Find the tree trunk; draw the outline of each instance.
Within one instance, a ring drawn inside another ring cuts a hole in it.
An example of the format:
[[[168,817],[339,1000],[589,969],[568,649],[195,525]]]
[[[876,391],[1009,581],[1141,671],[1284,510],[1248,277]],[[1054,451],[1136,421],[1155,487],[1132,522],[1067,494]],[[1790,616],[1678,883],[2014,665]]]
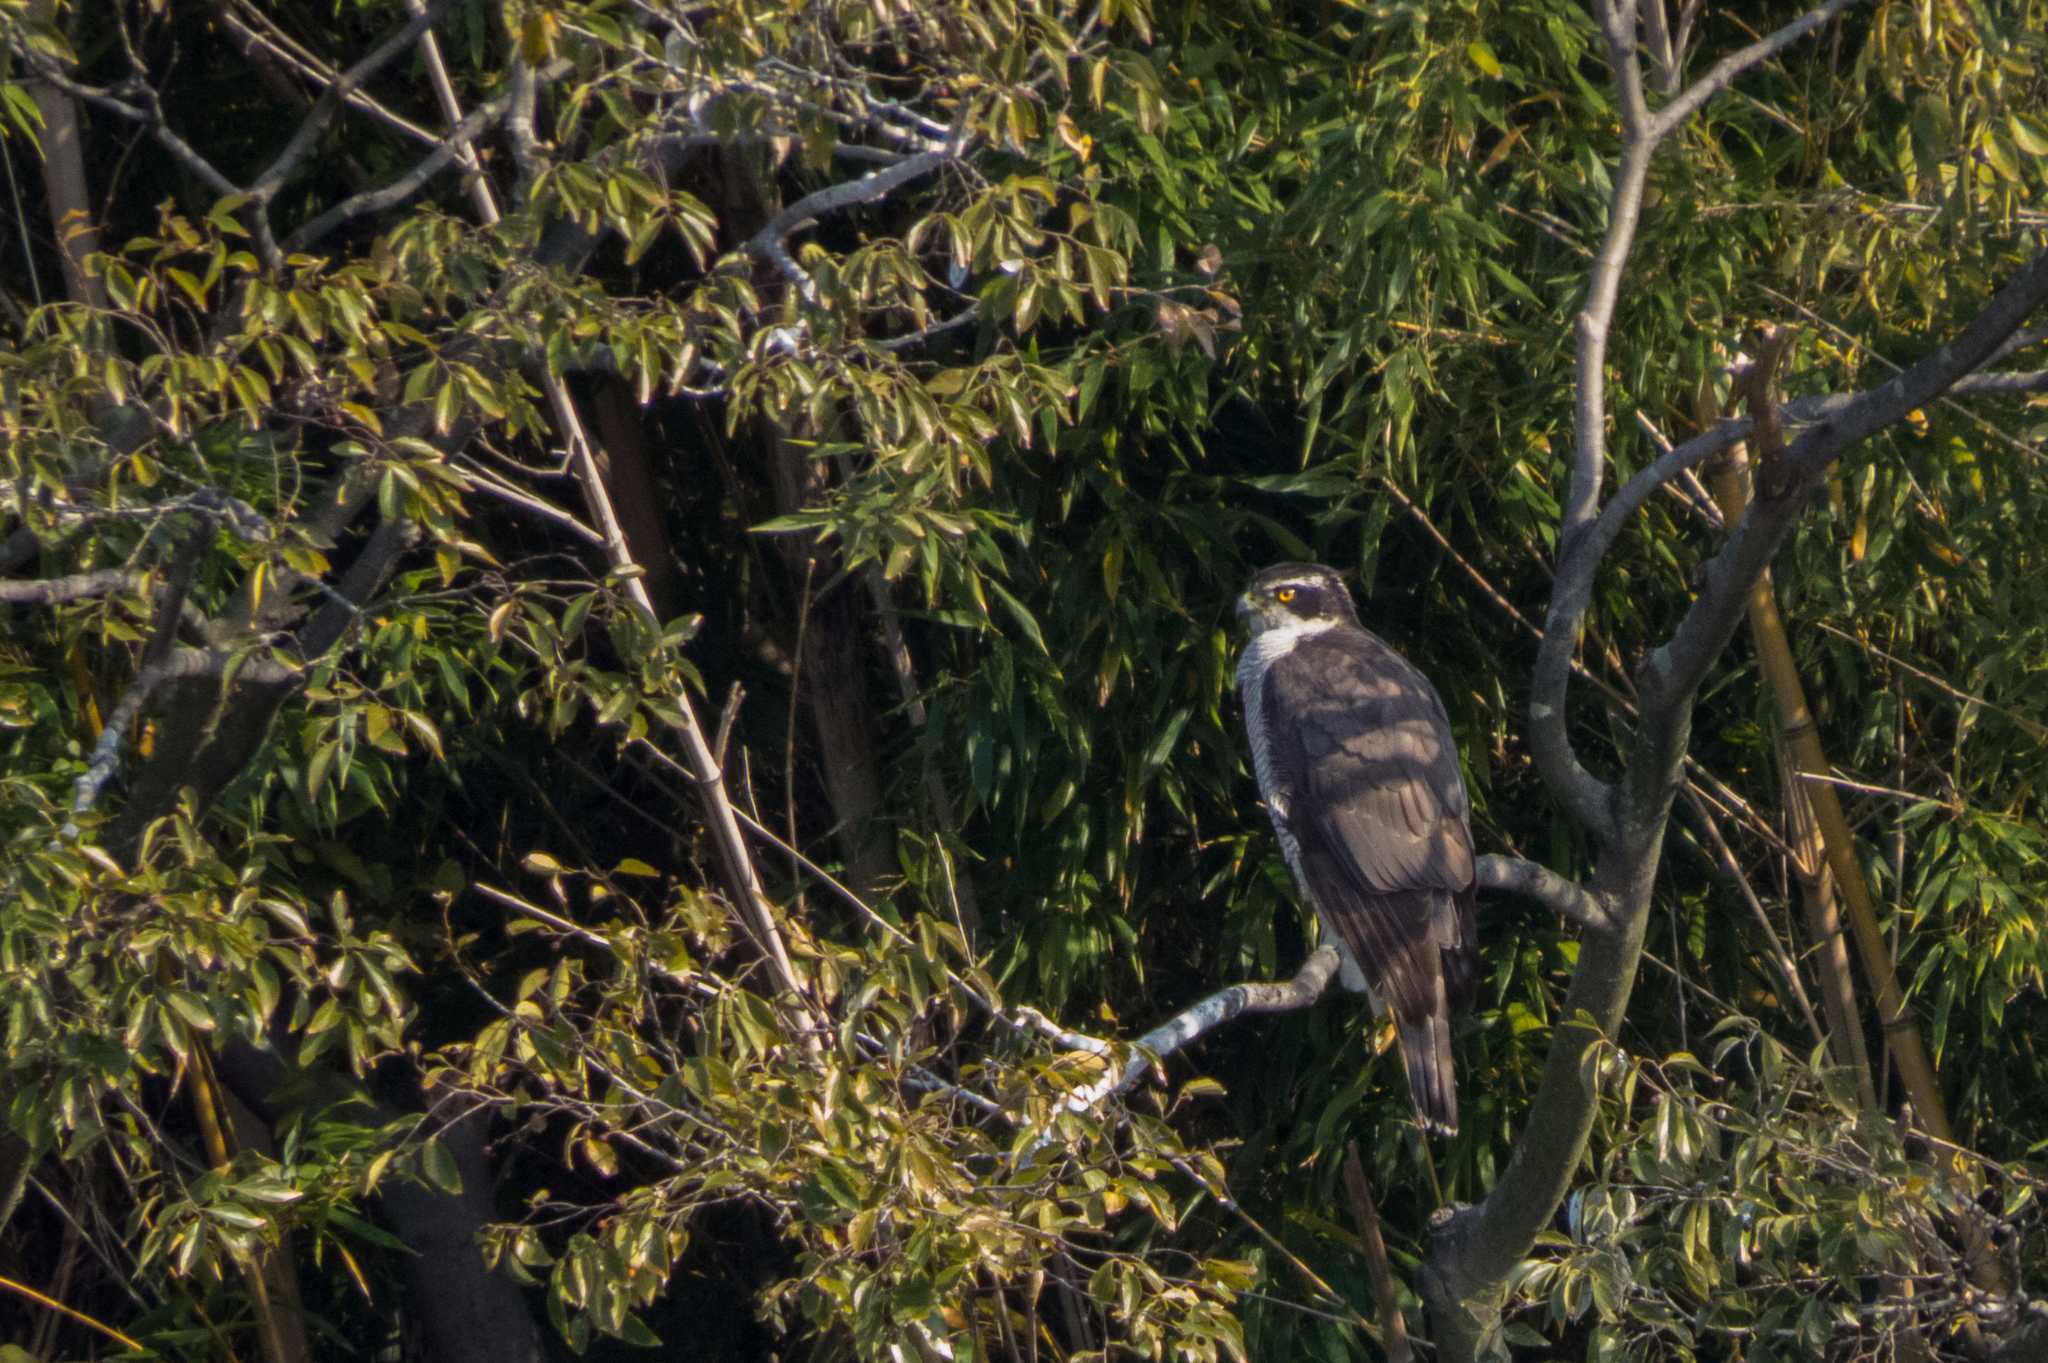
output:
[[[640,418],[640,409],[627,385],[613,376],[599,376],[594,380],[589,408],[595,421],[593,453],[606,487],[611,494],[633,561],[643,569],[647,591],[664,623],[681,613],[684,605],[682,581],[663,517],[663,500]]]
[[[788,599],[797,600],[802,614],[795,623],[793,684],[817,734],[822,774],[849,885],[866,899],[882,890],[890,873],[889,841],[879,815],[884,795],[874,740],[874,714],[856,594],[835,552],[801,536],[778,536],[777,543],[792,583]],[[778,428],[769,435],[774,488],[778,515],[815,508],[825,489],[825,466]]]

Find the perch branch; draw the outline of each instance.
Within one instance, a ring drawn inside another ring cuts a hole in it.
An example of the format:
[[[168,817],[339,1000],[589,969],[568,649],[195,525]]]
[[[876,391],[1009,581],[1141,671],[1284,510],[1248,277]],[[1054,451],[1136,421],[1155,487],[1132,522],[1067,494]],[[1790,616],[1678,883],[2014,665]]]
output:
[[[1617,926],[1614,917],[1600,899],[1576,883],[1534,862],[1518,857],[1490,854],[1478,858],[1475,867],[1478,887],[1485,890],[1518,894],[1537,901],[1564,918],[1596,932],[1613,932]]]
[[[1127,1061],[1119,1065],[1110,1042],[1059,1028],[1034,1010],[1018,1009],[1017,1017],[1067,1048],[1105,1057],[1106,1071],[1098,1080],[1067,1095],[1062,1106],[1070,1112],[1087,1112],[1108,1098],[1129,1092],[1151,1074],[1158,1061],[1179,1051],[1212,1030],[1247,1013],[1271,1013],[1300,1010],[1314,1004],[1327,989],[1339,966],[1337,949],[1324,944],[1311,953],[1295,976],[1287,981],[1239,983],[1212,994],[1139,1037]]]

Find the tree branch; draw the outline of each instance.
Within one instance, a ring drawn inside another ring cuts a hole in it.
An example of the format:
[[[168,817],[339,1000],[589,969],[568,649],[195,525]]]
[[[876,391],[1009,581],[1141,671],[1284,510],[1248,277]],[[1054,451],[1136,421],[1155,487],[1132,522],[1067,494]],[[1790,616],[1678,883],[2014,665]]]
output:
[[[1723,549],[1702,569],[1700,593],[1666,645],[1652,653],[1643,670],[1645,728],[1656,725],[1686,703],[1742,618],[1751,587],[1794,525],[1808,487],[1843,453],[1950,390],[1961,379],[1986,362],[2035,309],[2048,302],[2048,250],[2037,256],[1952,340],[1880,386],[1839,404],[1792,442],[1781,464],[1794,483],[1781,497],[1757,497]]]
[[[1068,1048],[1104,1057],[1106,1073],[1094,1082],[1068,1094],[1063,1103],[1065,1110],[1084,1113],[1111,1097],[1128,1093],[1152,1073],[1158,1062],[1241,1015],[1295,1011],[1311,1006],[1324,994],[1337,971],[1339,958],[1336,947],[1325,944],[1311,952],[1296,975],[1287,981],[1241,983],[1213,993],[1137,1039],[1127,1062],[1118,1065],[1111,1043],[1087,1035],[1063,1030],[1032,1009],[1017,1009],[1017,1018]]]
[[[418,38],[419,50],[444,118],[459,131],[465,120],[435,34],[429,26]],[[481,162],[465,137],[457,148],[457,158],[465,171],[467,187],[480,219],[488,227],[499,222],[499,213],[489,183],[484,179]],[[427,17],[426,0],[406,0],[408,11],[417,17]],[[511,95],[507,95],[506,111],[509,117]]]
[[[1724,59],[1654,117],[1646,109],[1635,35],[1637,0],[1599,0],[1594,10],[1609,49],[1622,116],[1623,144],[1609,206],[1609,222],[1575,326],[1577,337],[1574,459],[1560,527],[1557,574],[1551,608],[1531,685],[1530,743],[1543,777],[1567,808],[1600,838],[1613,835],[1612,788],[1586,771],[1570,741],[1567,706],[1572,656],[1577,647],[1580,622],[1591,601],[1594,574],[1616,527],[1609,525],[1605,541],[1591,540],[1584,533],[1595,524],[1606,463],[1605,359],[1609,330],[1639,221],[1648,170],[1657,146],[1735,78],[1806,35],[1856,0],[1834,0]],[[1644,497],[1657,486],[1653,481],[1639,490]]]
[[[252,63],[265,59],[284,69],[280,75],[294,76],[324,91],[338,79],[332,69],[304,54],[292,50],[273,34],[259,31],[234,10],[229,0],[215,0],[213,14],[237,47]],[[356,88],[344,96],[347,103],[407,137],[430,146],[438,140],[436,135]],[[308,105],[313,99],[298,91],[298,97]]]
[[[966,152],[965,140],[956,140],[941,148],[909,156],[897,164],[850,181],[831,185],[804,196],[777,213],[745,243],[745,251],[774,265],[797,289],[806,302],[816,301],[816,281],[790,256],[785,238],[826,213],[879,200],[897,188],[961,158]]]
[[[288,177],[313,149],[332,118],[350,94],[404,53],[448,6],[452,0],[433,0],[332,81],[281,151],[250,187],[251,195],[266,207]]]
[[[1368,1272],[1384,1337],[1383,1341],[1388,1363],[1412,1363],[1413,1353],[1370,1185],[1364,1172],[1357,1145],[1354,1140],[1347,1142],[1343,1176],[1360,1237],[1365,1247]]]
[[[37,78],[76,98],[124,119],[144,125],[158,142],[183,166],[209,188],[223,196],[241,192],[228,178],[172,130],[157,111],[130,104],[104,89],[83,84],[64,73],[53,58],[31,50],[24,53]]]
[[[1861,0],[1828,0],[1823,5],[1750,45],[1722,59],[1656,114],[1650,125],[1653,135],[1660,140],[1679,127],[1715,95],[1725,90],[1744,73],[1776,55]]]
[[[1966,376],[1956,381],[1947,391],[1950,396],[1968,395],[2026,393],[2048,391],[2048,369],[2028,372],[1981,373]]]
[[[462,161],[472,140],[505,115],[511,104],[510,94],[477,107],[427,155],[404,174],[381,187],[351,196],[320,214],[291,234],[285,244],[288,249],[302,250],[340,226],[356,218],[381,211],[406,200],[449,163]]]
[[[1584,550],[1589,572],[1607,554],[1629,517],[1646,504],[1658,488],[1741,442],[1750,433],[1750,420],[1731,418],[1667,451],[1631,477],[1602,510],[1586,540]]]
[[[798,980],[724,783],[724,775],[712,753],[687,691],[679,687],[669,697],[676,712],[669,725],[683,741],[686,770],[700,797],[725,879],[742,923],[771,970],[779,990],[798,1013],[816,1020],[814,1007]],[[564,384],[555,381],[547,387],[558,425],[588,507],[605,542],[607,562],[615,572],[637,568],[579,415]],[[641,572],[623,571],[625,592],[649,622],[660,622]]]
[[[148,596],[155,588],[149,573],[130,569],[100,569],[50,579],[0,580],[0,604],[50,606],[123,592]]]
[[[1443,1358],[1471,1359],[1498,1327],[1509,1275],[1554,1215],[1580,1165],[1597,1106],[1598,1049],[1621,1025],[1638,969],[1672,801],[1682,782],[1694,694],[1707,663],[1729,639],[1751,584],[1791,524],[1801,499],[1789,495],[1750,513],[1712,565],[1714,580],[1681,624],[1680,635],[1691,650],[1680,669],[1669,665],[1678,638],[1651,659],[1639,684],[1641,712],[1620,784],[1603,784],[1583,768],[1571,743],[1566,708],[1573,659],[1598,568],[1622,518],[1668,478],[1705,453],[1704,443],[1659,457],[1656,473],[1636,481],[1625,508],[1600,526],[1600,488],[1605,469],[1605,357],[1609,328],[1639,219],[1648,167],[1656,146],[1737,76],[1810,32],[1854,0],[1833,0],[1720,63],[1654,118],[1646,113],[1635,41],[1636,0],[1596,0],[1595,11],[1613,62],[1624,134],[1606,230],[1577,323],[1575,449],[1558,538],[1558,566],[1549,613],[1532,680],[1529,735],[1540,772],[1558,797],[1601,841],[1599,860],[1586,892],[1611,911],[1613,928],[1586,935],[1546,1058],[1542,1080],[1507,1169],[1478,1207],[1460,1211],[1436,1228],[1423,1280]],[[1868,432],[1853,405],[1800,441],[1801,452],[1832,448],[1828,458]],[[1945,378],[1947,383],[1976,366],[2023,319],[2021,314]],[[1925,382],[1912,390],[1920,401],[1933,394]]]
[[[1562,917],[1594,932],[1612,933],[1618,925],[1605,904],[1579,884],[1560,875],[1537,863],[1518,857],[1488,853],[1475,861],[1476,883],[1480,889],[1520,895],[1537,901]]]
[[[232,664],[238,674],[254,680],[276,682],[296,678],[296,673],[273,659],[242,652],[178,647],[140,669],[109,714],[86,768],[74,782],[73,815],[84,815],[95,806],[106,785],[119,773],[121,750],[128,732],[158,688],[170,681],[187,678],[224,677]]]
[[[1992,356],[1992,362],[1996,363],[2019,351],[2048,341],[2048,327],[2037,327],[2017,332],[2004,342]]]

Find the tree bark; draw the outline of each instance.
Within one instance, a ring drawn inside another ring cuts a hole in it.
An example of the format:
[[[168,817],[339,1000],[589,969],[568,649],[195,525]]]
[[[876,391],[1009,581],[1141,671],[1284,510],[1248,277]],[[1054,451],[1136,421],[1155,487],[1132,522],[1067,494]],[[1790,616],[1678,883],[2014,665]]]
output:
[[[463,1185],[458,1193],[447,1193],[416,1182],[388,1181],[376,1198],[382,1221],[410,1249],[404,1266],[412,1294],[411,1308],[429,1347],[425,1356],[442,1363],[543,1363],[541,1337],[519,1287],[508,1277],[485,1266],[478,1238],[483,1228],[498,1217],[493,1197],[494,1177],[485,1149],[485,1117],[474,1114],[443,1129],[438,1137],[453,1156]],[[297,1078],[273,1051],[237,1042],[223,1049],[217,1064],[225,1086],[262,1121],[274,1126],[282,1115],[275,1097]],[[367,1119],[380,1124],[398,1119],[398,1114],[378,1107]]]
[[[84,258],[99,249],[97,225],[93,218],[82,148],[82,125],[76,100],[43,81],[31,79],[24,82],[45,123],[40,137],[43,160],[42,174],[48,213],[62,265],[68,298],[103,309],[109,303],[101,280],[86,273]],[[35,22],[49,22],[54,12],[54,0],[31,0],[28,17]]]
[[[614,375],[595,376],[589,406],[595,425],[594,458],[615,506],[633,561],[643,569],[645,583],[659,618],[665,623],[682,612],[684,604],[681,578],[663,515],[664,502],[640,418],[640,410],[628,387]]]
[[[848,884],[865,899],[873,899],[886,885],[890,872],[889,842],[880,816],[884,790],[874,740],[875,716],[857,596],[836,552],[804,536],[784,535],[775,538],[792,586],[786,598],[797,601],[804,615],[795,622],[794,684],[818,738],[820,765]],[[779,428],[769,434],[774,490],[778,515],[816,508],[826,489],[825,466]]]

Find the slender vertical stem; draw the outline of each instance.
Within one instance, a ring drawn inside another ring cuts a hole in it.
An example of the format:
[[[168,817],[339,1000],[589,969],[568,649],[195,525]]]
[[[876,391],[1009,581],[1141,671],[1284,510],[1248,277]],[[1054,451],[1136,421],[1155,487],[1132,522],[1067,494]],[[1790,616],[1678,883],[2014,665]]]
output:
[[[702,800],[728,890],[757,949],[768,962],[778,990],[806,1014],[811,1012],[735,815],[720,767],[686,690],[679,686],[671,698],[676,716],[673,725],[683,743],[687,767]],[[609,566],[623,577],[625,592],[651,626],[658,626],[660,617],[630,548],[580,414],[563,378],[549,373],[543,384],[587,507],[603,538]],[[464,115],[430,27],[420,35],[421,52],[444,117],[459,125]],[[486,226],[499,222],[498,209],[487,182],[479,173],[469,182],[472,198]],[[465,145],[460,152],[466,168],[477,165],[473,151]],[[416,18],[426,12],[425,0],[407,0]]]

